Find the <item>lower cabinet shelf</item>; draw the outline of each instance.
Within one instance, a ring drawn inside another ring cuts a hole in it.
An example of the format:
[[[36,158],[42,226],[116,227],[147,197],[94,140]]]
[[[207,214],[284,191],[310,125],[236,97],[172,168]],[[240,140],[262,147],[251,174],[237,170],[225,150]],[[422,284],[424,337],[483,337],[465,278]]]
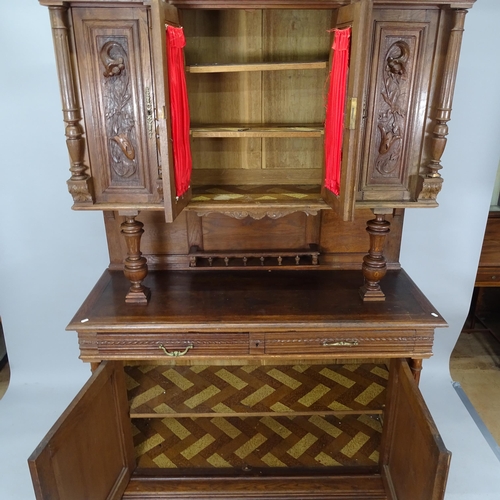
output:
[[[82,499],[147,498],[170,499],[220,498],[229,499],[255,498],[381,499],[443,499],[450,455],[442,442],[405,361],[395,358],[384,364],[342,362],[317,364],[277,365],[197,365],[191,366],[128,364],[120,362],[103,362],[29,459],[37,499]]]

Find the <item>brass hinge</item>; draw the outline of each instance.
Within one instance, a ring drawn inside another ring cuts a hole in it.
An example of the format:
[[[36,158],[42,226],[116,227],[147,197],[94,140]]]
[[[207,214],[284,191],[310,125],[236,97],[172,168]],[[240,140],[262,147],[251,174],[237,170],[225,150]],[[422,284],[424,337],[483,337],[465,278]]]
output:
[[[355,130],[356,126],[357,106],[357,98],[350,98],[348,99],[347,108],[347,121],[346,125],[349,130]]]

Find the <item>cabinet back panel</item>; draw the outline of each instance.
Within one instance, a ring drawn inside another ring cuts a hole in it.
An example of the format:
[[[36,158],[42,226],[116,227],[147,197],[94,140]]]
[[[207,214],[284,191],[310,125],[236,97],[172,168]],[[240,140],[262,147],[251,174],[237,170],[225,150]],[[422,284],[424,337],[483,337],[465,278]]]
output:
[[[182,12],[181,19],[187,38],[185,52],[187,65],[208,64],[241,64],[245,63],[327,61],[330,53],[333,12],[328,10],[262,10],[255,11],[233,10],[214,11],[188,10]],[[246,71],[231,73],[187,73],[187,82],[192,126],[251,125],[323,125],[325,117],[325,105],[328,71],[326,67],[312,70]],[[266,184],[320,184],[324,155],[323,137],[310,138],[191,138],[193,161],[193,185]],[[262,171],[265,169],[280,169],[276,172]],[[290,175],[286,174],[288,169],[295,171]],[[246,170],[240,175],[236,170]]]
[[[206,251],[242,250],[299,249],[311,244],[319,244],[320,264],[331,267],[348,269],[361,266],[362,260],[369,247],[369,239],[365,230],[367,220],[374,217],[369,209],[356,210],[356,220],[347,222],[330,210],[322,211],[321,215],[313,216],[300,212],[276,219],[265,217],[257,221],[249,217],[238,219],[221,214],[212,214],[200,217],[193,212],[182,213],[171,225],[165,223],[161,212],[142,212],[138,218],[145,224],[145,231],[141,240],[141,250],[147,258],[151,268],[189,267],[188,251],[192,245]],[[120,225],[124,219],[114,212],[105,212],[104,217],[112,267],[121,267],[127,254],[124,239],[120,232]],[[397,210],[393,216],[386,216],[391,224],[391,231],[387,239],[384,254],[389,265],[398,266],[403,220],[403,210]]]
[[[258,62],[262,61],[262,10],[207,10],[195,9],[181,11],[181,21],[186,37],[185,57],[187,65],[198,64],[228,64]]]
[[[267,218],[260,220],[248,218],[240,220],[217,214],[203,218],[203,242],[205,251],[220,250],[263,250],[275,248],[283,249],[291,249],[306,248],[310,242],[307,239],[306,226],[307,215],[303,213],[296,213],[283,218],[279,221]]]

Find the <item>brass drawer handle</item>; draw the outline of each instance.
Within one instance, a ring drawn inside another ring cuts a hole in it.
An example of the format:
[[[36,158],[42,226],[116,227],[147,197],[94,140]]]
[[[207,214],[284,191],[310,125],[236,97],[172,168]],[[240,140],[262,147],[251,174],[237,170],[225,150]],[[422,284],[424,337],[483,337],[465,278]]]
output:
[[[174,351],[170,352],[161,344],[159,344],[159,348],[163,350],[163,351],[167,356],[174,357],[178,357],[186,355],[189,350],[195,347],[191,344],[186,347],[184,351]]]
[[[358,344],[358,341],[349,342],[343,341],[334,342],[332,343],[325,342],[321,345],[330,347],[331,346],[346,346],[350,347],[359,345]]]

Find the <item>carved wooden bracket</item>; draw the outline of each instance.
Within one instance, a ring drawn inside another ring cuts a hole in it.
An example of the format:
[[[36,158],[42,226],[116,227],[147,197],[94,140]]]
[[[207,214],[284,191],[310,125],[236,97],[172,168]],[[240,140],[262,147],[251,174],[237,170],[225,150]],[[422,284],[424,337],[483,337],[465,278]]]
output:
[[[239,219],[243,219],[247,217],[250,217],[256,220],[260,220],[267,216],[272,219],[277,219],[296,212],[303,212],[309,215],[318,215],[318,209],[292,208],[273,209],[267,208],[261,209],[257,208],[253,209],[237,210],[220,210],[213,208],[209,208],[205,209],[201,208],[196,208],[196,213],[199,217],[215,213],[220,213],[233,218]]]
[[[92,204],[93,200],[91,179],[87,172],[89,168],[84,164],[85,148],[84,132],[81,123],[81,109],[78,102],[77,79],[72,65],[67,18],[67,7],[57,7],[53,6],[49,8],[57,65],[58,74],[61,91],[63,111],[63,119],[66,124],[65,134],[67,146],[71,162],[70,170],[71,176],[67,183],[75,204]]]

